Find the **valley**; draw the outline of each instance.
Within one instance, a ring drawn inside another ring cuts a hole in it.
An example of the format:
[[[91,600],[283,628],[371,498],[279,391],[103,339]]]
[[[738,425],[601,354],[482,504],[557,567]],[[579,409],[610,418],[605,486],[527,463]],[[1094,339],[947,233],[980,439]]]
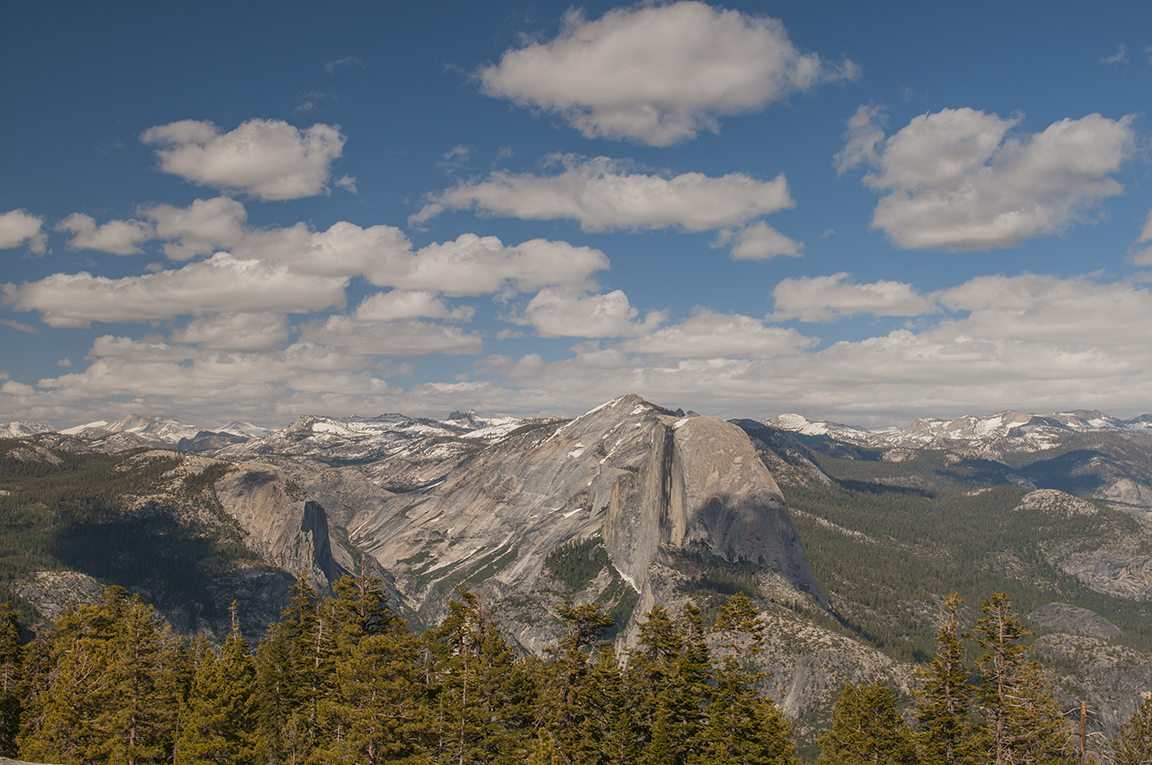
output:
[[[1039,416],[1012,412],[950,421],[919,421],[906,430],[864,430],[792,416],[727,422],[667,408],[625,395],[572,420],[553,417],[490,420],[458,412],[442,421],[387,415],[374,418],[303,417],[285,430],[270,432],[247,426],[216,432],[143,418],[62,432],[29,423],[11,423],[0,442],[0,576],[29,622],[53,618],[68,600],[95,603],[112,583],[142,595],[176,629],[189,635],[227,633],[230,602],[237,601],[247,635],[256,640],[279,613],[298,574],[323,593],[345,572],[379,576],[394,608],[419,630],[439,624],[457,584],[476,591],[502,633],[523,652],[540,653],[563,632],[558,610],[565,602],[598,604],[616,620],[609,635],[621,652],[635,645],[643,616],[657,603],[676,613],[691,599],[709,625],[732,593],[746,592],[768,626],[764,651],[754,659],[765,690],[794,722],[805,747],[826,727],[830,706],[845,683],[884,681],[907,697],[917,685],[913,668],[933,657],[943,599],[956,592],[966,601],[962,627],[971,629],[983,598],[1005,591],[1035,631],[1036,653],[1054,673],[1065,708],[1087,701],[1101,730],[1112,735],[1152,685],[1152,437],[1145,417],[1126,422],[1091,412]]]

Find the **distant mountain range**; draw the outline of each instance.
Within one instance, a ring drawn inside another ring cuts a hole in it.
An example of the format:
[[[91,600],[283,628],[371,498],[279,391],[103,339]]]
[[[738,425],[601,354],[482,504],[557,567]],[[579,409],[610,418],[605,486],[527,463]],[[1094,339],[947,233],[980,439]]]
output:
[[[882,679],[908,693],[914,684],[912,667],[932,653],[940,599],[957,591],[969,602],[969,626],[983,596],[1006,590],[1038,631],[1037,650],[1059,671],[1066,701],[1088,700],[1110,731],[1133,711],[1141,691],[1152,687],[1152,415],[1121,420],[1093,410],[1034,415],[1010,411],[979,417],[918,420],[907,428],[864,429],[787,414],[761,420],[718,421],[624,395],[578,417],[489,418],[455,411],[446,418],[303,416],[287,428],[270,431],[239,421],[214,430],[139,415],[57,431],[31,422],[0,425],[0,571],[26,608],[51,617],[69,598],[92,599],[109,583],[138,591],[184,631],[227,630],[227,604],[238,599],[254,637],[282,606],[291,578],[301,573],[322,589],[342,573],[365,569],[382,578],[395,606],[416,625],[436,624],[455,586],[474,588],[506,635],[524,650],[541,652],[559,633],[555,607],[567,600],[599,603],[615,617],[620,648],[630,645],[646,610],[658,601],[674,609],[690,598],[712,619],[727,596],[741,590],[753,597],[769,627],[769,644],[759,659],[767,688],[804,730],[817,731],[842,683]]]

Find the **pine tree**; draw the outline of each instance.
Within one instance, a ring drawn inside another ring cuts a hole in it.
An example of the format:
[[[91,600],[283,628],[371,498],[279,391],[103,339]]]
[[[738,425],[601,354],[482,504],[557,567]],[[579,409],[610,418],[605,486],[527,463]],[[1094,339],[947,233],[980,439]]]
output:
[[[858,687],[851,683],[845,685],[834,706],[831,728],[818,740],[821,752],[816,765],[913,765],[917,761],[911,733],[897,710],[895,692],[877,680],[873,685]]]
[[[753,684],[764,679],[765,674],[744,668],[744,662],[760,651],[764,638],[764,624],[744,593],[736,593],[721,610],[713,630],[721,635],[722,646],[728,649],[728,655],[714,664],[706,724],[699,731],[696,744],[687,762],[722,765],[752,763],[791,763],[796,761],[794,745],[791,740],[791,727],[772,701],[760,697]],[[691,637],[684,641],[691,646]]]
[[[71,607],[58,619],[55,630],[31,650],[27,723],[19,736],[21,756],[35,760],[138,765],[162,762],[171,757],[175,736],[178,707],[185,675],[184,656],[178,639],[153,614],[151,608],[119,587],[109,587],[100,605]]]
[[[593,662],[604,647],[599,637],[612,625],[612,619],[596,603],[577,606],[565,603],[556,610],[567,626],[559,645],[550,650],[555,659],[542,673],[537,715],[539,724],[548,730],[562,758],[567,761],[581,763],[599,761],[601,754],[601,742],[588,738],[590,731],[595,727],[589,718],[593,712],[588,706],[588,678],[592,671]]]
[[[403,620],[394,620],[387,632],[365,636],[356,644],[348,658],[337,667],[333,693],[321,702],[321,718],[327,734],[312,756],[312,761],[333,765],[374,765],[385,762],[417,761],[433,728],[427,710],[421,703],[417,644]]]
[[[269,748],[272,761],[286,765],[303,765],[311,755],[316,743],[319,703],[325,683],[325,674],[331,667],[326,660],[332,643],[331,629],[325,633],[325,621],[320,618],[320,604],[315,590],[303,576],[299,576],[290,590],[291,596],[279,622],[270,626],[257,651],[256,658],[257,685],[259,692],[259,715],[261,736]]]
[[[943,605],[936,657],[928,665],[917,670],[923,685],[917,693],[917,717],[919,728],[916,737],[922,761],[947,765],[958,765],[975,762],[974,753],[976,746],[974,726],[970,716],[970,708],[974,700],[975,688],[968,684],[969,671],[964,660],[965,652],[958,626],[958,615],[963,602],[958,595],[951,595]]]
[[[1030,634],[1015,615],[1006,594],[998,593],[985,600],[973,634],[983,651],[979,661],[981,680],[979,699],[987,718],[983,731],[985,758],[996,765],[1025,762],[1043,765],[1069,762],[1064,753],[1070,731],[1057,706],[1048,679],[1037,663],[1026,658],[1029,648],[1018,643],[1021,638]]]
[[[749,654],[754,654],[760,652],[764,637],[764,625],[749,599],[741,591],[730,597],[727,603],[720,608],[720,612],[712,631],[722,634],[724,643],[720,644],[729,651],[729,657],[739,663]]]
[[[1152,765],[1152,694],[1144,694],[1137,710],[1120,729],[1112,742],[1115,765]]]
[[[21,629],[16,611],[10,601],[0,606],[0,756],[15,757],[18,751],[17,740],[22,703],[23,690],[22,685],[23,651],[21,643]]]
[[[644,761],[653,763],[666,761],[664,751],[671,752],[672,743],[670,738],[671,712],[667,708],[668,697],[661,698],[675,672],[676,665],[682,652],[682,643],[679,629],[662,605],[656,604],[649,611],[644,621],[639,624],[639,637],[637,645],[629,656],[627,681],[630,715],[635,723],[639,747],[645,751]],[[659,723],[662,737],[656,748],[661,751],[646,751],[656,732]]]
[[[199,644],[195,652],[197,657],[193,681],[181,713],[181,731],[177,741],[175,765],[256,765],[267,760],[258,729],[255,664],[249,652],[247,642],[235,627],[218,653],[204,643]]]

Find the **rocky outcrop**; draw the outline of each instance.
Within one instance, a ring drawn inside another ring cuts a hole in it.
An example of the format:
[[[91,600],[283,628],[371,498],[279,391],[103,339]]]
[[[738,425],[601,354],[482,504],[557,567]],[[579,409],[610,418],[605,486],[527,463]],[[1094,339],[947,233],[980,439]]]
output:
[[[1117,626],[1090,610],[1064,603],[1053,602],[1027,613],[1026,619],[1033,625],[1075,634],[1099,638],[1111,639],[1120,637],[1123,633]]]
[[[215,486],[216,494],[224,510],[237,521],[246,534],[247,545],[265,560],[286,571],[304,575],[319,589],[324,589],[344,572],[353,568],[352,559],[346,551],[331,546],[327,517],[323,506],[311,498],[299,484],[286,479],[277,467],[268,463],[251,462],[239,464],[236,469],[218,481]]]
[[[656,601],[668,601],[675,584],[667,577],[652,574],[662,550],[683,550],[772,572],[796,592],[823,602],[780,491],[744,432],[729,423],[706,417],[678,417],[635,396],[623,396],[564,424],[544,423],[515,432],[465,461],[433,486],[393,497],[380,510],[355,516],[349,530],[354,543],[395,574],[398,588],[417,611],[425,602],[435,608],[439,598],[434,596],[456,582],[484,583],[490,598],[508,603],[537,596],[551,578],[546,566],[549,555],[572,540],[601,540],[610,566],[600,589],[573,593],[574,599],[604,597],[612,580],[627,584],[635,614],[643,614]],[[552,637],[546,624],[536,633],[522,630],[518,638],[530,648],[541,647]]]

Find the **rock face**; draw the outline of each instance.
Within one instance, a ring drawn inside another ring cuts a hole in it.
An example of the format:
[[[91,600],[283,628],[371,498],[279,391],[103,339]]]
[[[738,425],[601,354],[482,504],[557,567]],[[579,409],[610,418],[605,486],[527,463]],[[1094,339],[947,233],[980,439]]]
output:
[[[1033,625],[1090,637],[1111,639],[1120,637],[1123,633],[1118,627],[1090,610],[1064,603],[1053,602],[1041,607],[1027,614],[1026,618]]]
[[[635,396],[623,396],[564,424],[542,423],[516,431],[452,469],[439,484],[393,497],[381,509],[355,517],[348,528],[353,542],[395,575],[398,589],[417,612],[426,603],[435,608],[441,599],[433,595],[459,582],[485,586],[487,596],[508,606],[520,601],[541,600],[541,589],[556,588],[547,565],[550,556],[567,543],[600,540],[610,565],[572,599],[601,599],[609,605],[632,602],[627,616],[645,613],[655,601],[671,601],[676,579],[664,573],[656,574],[669,551],[680,551],[746,565],[771,573],[800,595],[822,601],[800,540],[791,524],[782,495],[744,432],[729,423],[705,417],[680,418]],[[542,647],[551,637],[549,626],[527,627],[540,616],[524,612],[514,619],[517,639],[528,648]],[[633,592],[606,597],[617,579]]]
[[[346,551],[331,546],[327,518],[324,508],[310,497],[299,484],[285,478],[277,467],[268,463],[251,462],[239,464],[238,468],[221,479],[215,485],[216,495],[225,511],[235,519],[246,533],[248,545],[265,560],[286,571],[305,574],[318,589],[324,589],[344,572],[353,569],[352,559]]]

